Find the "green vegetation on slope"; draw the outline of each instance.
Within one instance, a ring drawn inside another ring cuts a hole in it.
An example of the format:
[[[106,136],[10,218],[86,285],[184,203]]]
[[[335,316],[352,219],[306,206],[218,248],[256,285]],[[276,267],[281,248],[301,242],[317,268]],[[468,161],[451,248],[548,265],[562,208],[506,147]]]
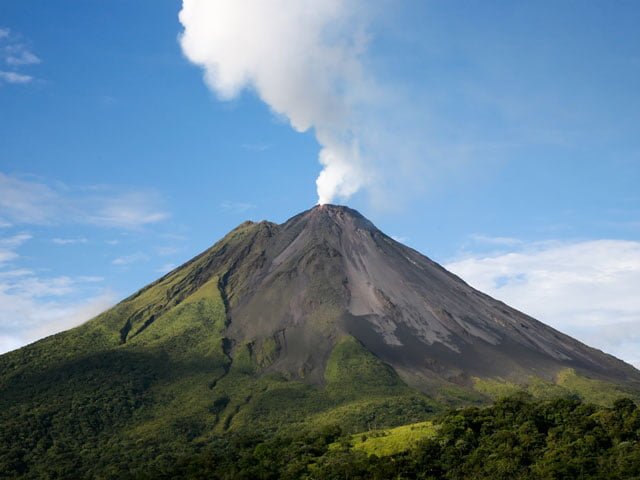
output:
[[[133,474],[134,478],[220,479],[370,479],[531,480],[579,479],[588,480],[621,480],[638,478],[640,474],[640,410],[632,401],[623,399],[608,408],[585,403],[575,398],[536,400],[521,395],[500,400],[490,407],[453,410],[439,417],[411,449],[414,438],[408,439],[407,448],[375,449],[362,448],[369,441],[360,442],[350,435],[345,436],[338,425],[282,435],[238,434],[216,439],[194,455],[177,459],[176,465],[162,471],[149,469],[143,474]],[[411,425],[389,431],[389,437],[399,439],[412,429]]]
[[[329,359],[325,385],[312,385],[288,379],[277,373],[264,371],[264,358],[273,353],[267,343],[263,356],[249,355],[246,346],[237,346],[233,353],[222,336],[226,319],[224,304],[217,286],[217,277],[213,279],[124,343],[114,342],[94,352],[89,350],[70,359],[54,349],[51,364],[34,369],[21,361],[22,351],[0,358],[3,365],[13,367],[1,369],[0,413],[0,470],[8,475],[30,478],[119,478],[131,471],[142,472],[147,464],[163,469],[220,438],[255,431],[284,433],[332,426],[339,422],[344,431],[353,432],[423,420],[432,415],[437,405],[405,385],[389,367],[378,360],[350,336],[339,341]],[[29,347],[35,357],[74,338],[81,331],[90,331],[91,323],[60,335],[54,343],[49,339]]]
[[[392,368],[381,361],[362,346],[357,340],[350,336],[345,336],[335,346],[325,368],[325,381],[337,391],[346,393],[351,392],[355,388],[390,388],[397,387],[403,383]]]
[[[539,399],[547,399],[574,395],[588,402],[605,406],[610,406],[618,399],[628,397],[640,400],[640,395],[636,392],[605,381],[590,378],[580,375],[573,369],[567,368],[558,373],[554,382],[547,381],[537,377],[529,377],[526,382],[518,384],[500,379],[474,378],[474,389],[493,399],[508,396],[524,391]]]
[[[425,421],[401,426],[389,429],[375,430],[353,435],[350,440],[353,449],[362,451],[370,455],[375,455],[379,457],[392,455],[407,451],[417,447],[418,443],[422,440],[432,437],[436,434],[436,430],[432,421]],[[337,442],[336,446],[341,445]]]
[[[33,477],[46,476],[40,469],[60,468],[57,475],[70,476],[72,472],[90,465],[97,471],[122,468],[101,459],[104,451],[121,452],[124,460],[128,455],[135,456],[135,445],[143,441],[163,449],[168,441],[175,443],[179,450],[186,448],[194,437],[211,427],[216,418],[208,410],[212,404],[212,396],[208,386],[215,377],[223,374],[229,361],[223,352],[221,332],[225,321],[224,307],[216,289],[205,284],[200,291],[171,310],[126,343],[100,341],[94,347],[86,340],[110,338],[101,328],[105,324],[95,321],[2,357],[0,399],[0,471],[29,472]],[[76,347],[75,356],[70,358],[63,350],[70,344]],[[49,358],[49,366],[41,365],[38,359]],[[74,458],[70,466],[66,458]],[[77,347],[86,345],[86,352]]]
[[[218,431],[253,429],[257,427],[269,430],[284,429],[294,430],[311,426],[326,426],[340,422],[344,430],[354,432],[378,426],[393,426],[409,421],[419,421],[431,416],[440,406],[423,395],[411,389],[401,381],[392,369],[374,356],[352,337],[346,336],[339,340],[327,361],[324,385],[313,385],[291,380],[276,372],[261,371],[260,356],[250,355],[250,350],[243,345],[236,349],[230,371],[216,386],[215,391],[230,400],[223,413],[224,420]]]

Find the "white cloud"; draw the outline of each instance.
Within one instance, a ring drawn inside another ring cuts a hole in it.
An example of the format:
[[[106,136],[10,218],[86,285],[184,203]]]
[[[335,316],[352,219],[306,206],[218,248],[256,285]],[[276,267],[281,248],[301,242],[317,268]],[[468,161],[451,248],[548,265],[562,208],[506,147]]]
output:
[[[54,238],[50,241],[55,244],[60,245],[71,245],[76,244],[87,243],[87,239],[83,237],[78,237],[80,238]]]
[[[58,298],[42,300],[28,291],[8,291],[5,284],[0,282],[0,354],[18,348],[41,338],[77,326],[94,317],[114,304],[115,298],[111,292],[105,292],[79,300],[71,300],[64,298],[66,294],[61,294]]]
[[[13,248],[17,247],[21,245],[27,241],[33,238],[31,234],[25,233],[21,233],[8,237],[3,237],[5,238],[0,237],[0,246],[10,247]]]
[[[173,255],[181,251],[182,249],[178,247],[172,246],[163,246],[159,247],[156,247],[156,253],[161,256],[168,256]]]
[[[9,278],[22,277],[35,274],[32,270],[21,268],[17,269],[7,270],[0,270],[0,279],[5,279]]]
[[[16,249],[32,238],[30,234],[20,233],[9,237],[0,238],[0,354],[19,347],[45,336],[73,327],[94,316],[114,303],[114,295],[106,290],[96,291],[97,285],[103,278],[96,276],[80,276],[76,277],[62,276],[44,277],[27,268],[8,268],[7,262],[19,258]]]
[[[79,223],[114,228],[135,229],[165,220],[170,216],[158,206],[162,202],[156,193],[145,191],[123,191],[114,187],[88,188],[72,188],[58,184],[49,183],[39,180],[27,179],[0,173],[0,215],[17,224],[49,225],[67,223]]]
[[[10,249],[8,249],[0,247],[0,264],[2,264],[12,260],[18,257],[17,253],[16,253]]]
[[[126,266],[131,264],[145,261],[149,260],[149,256],[141,252],[137,252],[130,255],[122,256],[115,259],[112,262],[113,265],[122,266]]]
[[[104,281],[104,277],[98,276],[81,276],[77,278],[77,279],[79,283],[98,283]]]
[[[137,228],[147,224],[157,223],[167,219],[169,217],[168,213],[158,209],[156,205],[159,201],[156,195],[148,193],[132,192],[129,192],[111,197],[101,198],[98,202],[100,203],[97,214],[93,215],[88,215],[88,220],[95,225],[128,228]]]
[[[23,67],[36,64],[41,63],[40,58],[29,49],[29,47],[20,41],[20,36],[14,34],[7,28],[0,28],[0,61],[3,61],[12,71],[0,70],[0,86],[2,83],[11,84],[26,84],[33,81],[35,77],[15,70],[19,70]]]
[[[75,287],[75,281],[69,277],[63,276],[48,278],[40,278],[33,275],[20,276],[17,280],[10,284],[6,284],[1,287],[5,292],[9,292],[31,298],[54,297],[67,295],[73,292]]]
[[[65,209],[62,197],[50,187],[43,183],[32,181],[23,180],[19,178],[0,173],[0,211],[5,217],[17,222],[27,224],[48,224],[53,217],[60,216]]]
[[[4,47],[4,57],[5,61],[8,65],[16,67],[20,66],[37,64],[41,63],[41,60],[23,44],[15,44]]]
[[[484,235],[480,234],[474,234],[470,236],[473,241],[478,243],[504,247],[509,246],[513,246],[518,245],[522,243],[522,241],[516,238],[511,237],[491,236]]]
[[[0,267],[7,262],[17,259],[19,255],[14,251],[25,242],[32,238],[31,234],[23,233],[18,234],[7,237],[0,237]],[[0,275],[3,273],[1,270]]]
[[[0,71],[0,82],[3,81],[9,84],[24,84],[29,83],[33,80],[32,76],[11,71]]]
[[[476,288],[534,317],[591,345],[611,353],[640,366],[640,242],[616,240],[597,240],[568,243],[555,241],[530,244],[511,251],[489,255],[473,255],[449,263],[444,266],[455,273]]]

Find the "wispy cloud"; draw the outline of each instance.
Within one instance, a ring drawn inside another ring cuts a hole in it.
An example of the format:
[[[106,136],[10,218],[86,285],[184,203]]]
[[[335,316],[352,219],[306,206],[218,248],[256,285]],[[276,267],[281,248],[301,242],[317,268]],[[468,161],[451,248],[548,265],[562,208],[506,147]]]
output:
[[[87,243],[87,239],[83,237],[78,237],[80,238],[54,238],[50,241],[55,244],[60,245],[71,245],[78,244]]]
[[[15,349],[44,337],[79,325],[97,315],[111,306],[116,302],[113,292],[107,291],[75,299],[70,295],[77,290],[73,281],[66,289],[56,289],[48,285],[46,280],[39,279],[39,288],[48,288],[48,298],[41,298],[38,291],[33,292],[33,286],[0,280],[0,316],[3,320],[0,324],[0,354]],[[60,279],[50,279],[49,282],[55,284]]]
[[[41,63],[41,60],[23,44],[8,45],[4,48],[5,62],[11,66],[20,66],[37,64]]]
[[[22,277],[30,275],[34,275],[33,271],[29,269],[19,268],[15,268],[17,269],[0,270],[0,279]]]
[[[61,216],[64,209],[62,197],[50,187],[43,183],[32,181],[23,180],[19,178],[0,173],[0,211],[6,217],[23,224],[49,224],[54,217]]]
[[[22,233],[7,237],[0,237],[0,268],[5,263],[18,258],[18,255],[15,250],[24,243],[33,237],[29,234],[25,233]]]
[[[478,243],[496,246],[501,246],[503,247],[519,245],[523,242],[519,239],[511,237],[494,236],[490,236],[479,234],[472,234],[470,237],[472,241]]]
[[[10,71],[4,70],[0,70],[0,86],[2,83],[11,84],[27,84],[34,80],[33,76],[19,71],[22,67],[29,66],[41,63],[41,60],[23,40],[21,36],[13,33],[9,28],[0,28],[0,60],[11,69]]]
[[[18,254],[11,249],[7,248],[0,247],[0,265],[4,263],[8,262],[18,257]]]
[[[617,240],[595,240],[593,241],[567,242],[551,241],[526,244],[494,254],[470,254],[445,266],[475,287],[543,321],[592,345],[640,365],[640,336],[629,335],[629,332],[640,331],[640,242]]]
[[[141,252],[137,252],[132,254],[119,257],[113,260],[112,263],[113,265],[122,266],[126,266],[131,264],[150,260],[149,259],[149,256]]]
[[[100,226],[128,228],[128,229],[140,227],[144,225],[156,223],[166,220],[169,216],[167,212],[160,210],[157,206],[159,199],[157,194],[149,192],[144,193],[140,192],[126,192],[109,196],[104,196],[94,200],[98,204],[97,214],[94,215],[90,214],[85,217],[89,222]]]
[[[182,249],[178,247],[172,246],[162,246],[155,249],[157,254],[161,256],[168,256],[173,255],[180,252]]]
[[[75,280],[67,276],[62,276],[50,278],[41,278],[31,275],[26,275],[16,282],[10,285],[5,285],[5,291],[25,295],[31,298],[52,297],[63,296],[72,293],[74,289]]]
[[[10,71],[4,71],[0,70],[0,81],[10,84],[24,84],[29,83],[33,81],[33,77],[29,75],[19,73]]]
[[[95,276],[82,276],[78,277],[78,281],[80,282],[87,283],[94,283],[103,282],[105,277],[93,275]]]
[[[106,289],[98,287],[103,277],[95,276],[41,276],[27,268],[10,268],[13,261],[19,258],[17,251],[19,247],[32,238],[30,234],[21,233],[0,239],[0,353],[14,349],[48,335],[73,327],[94,316],[114,303],[114,295]]]
[[[168,218],[169,214],[158,206],[162,203],[158,194],[151,191],[129,191],[110,186],[105,186],[98,189],[86,188],[74,188],[41,180],[28,179],[0,173],[0,215],[16,224],[51,225],[70,223],[92,224],[96,226],[129,229],[136,229],[146,225],[160,222]]]
[[[256,207],[254,204],[246,202],[229,201],[225,201],[220,204],[220,207],[223,211],[231,213],[243,213]]]
[[[21,233],[19,234],[13,235],[9,237],[0,238],[0,245],[3,246],[13,247],[17,247],[21,245],[25,242],[33,238],[31,234],[25,233]]]

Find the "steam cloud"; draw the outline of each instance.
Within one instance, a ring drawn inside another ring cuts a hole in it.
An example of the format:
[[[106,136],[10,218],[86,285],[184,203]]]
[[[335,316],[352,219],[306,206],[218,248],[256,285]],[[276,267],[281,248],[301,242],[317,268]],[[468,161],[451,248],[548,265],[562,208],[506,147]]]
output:
[[[187,58],[204,69],[206,84],[222,99],[232,99],[246,89],[252,89],[276,114],[286,117],[295,131],[304,132],[312,128],[321,147],[319,160],[323,168],[316,181],[319,203],[324,204],[339,198],[345,200],[375,180],[373,160],[365,155],[368,134],[363,136],[362,113],[371,97],[378,94],[363,65],[362,56],[366,49],[366,12],[359,0],[184,0],[179,18],[185,29],[179,41]]]

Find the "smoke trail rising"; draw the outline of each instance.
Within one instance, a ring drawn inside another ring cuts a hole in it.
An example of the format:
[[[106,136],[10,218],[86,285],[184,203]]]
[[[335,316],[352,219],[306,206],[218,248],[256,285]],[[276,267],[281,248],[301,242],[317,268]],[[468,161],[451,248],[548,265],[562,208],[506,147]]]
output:
[[[312,128],[321,147],[319,158],[322,168],[316,182],[320,205],[339,199],[345,200],[373,181],[375,170],[362,152],[361,123],[358,113],[368,101],[375,88],[363,66],[362,57],[366,50],[366,13],[362,2],[346,0],[184,0],[179,19],[185,29],[179,40],[185,56],[192,62],[202,67],[207,85],[222,99],[232,99],[246,89],[252,89],[276,114],[286,117],[295,131],[304,132]]]

